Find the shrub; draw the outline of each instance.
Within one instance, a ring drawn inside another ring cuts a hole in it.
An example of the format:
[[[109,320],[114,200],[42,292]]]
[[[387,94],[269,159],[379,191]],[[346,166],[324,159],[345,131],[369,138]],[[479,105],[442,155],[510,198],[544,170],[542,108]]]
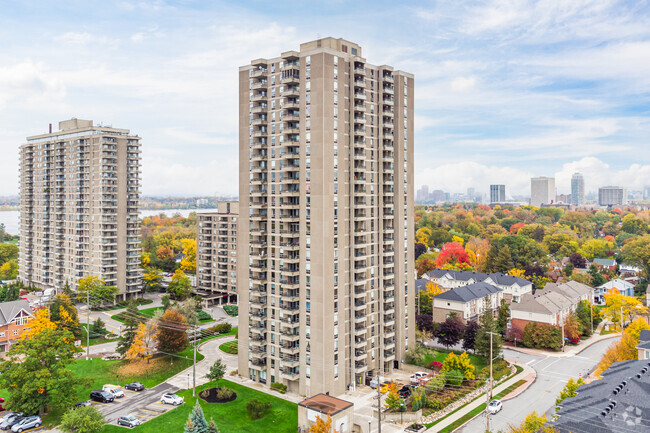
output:
[[[212,320],[212,317],[206,312],[202,310],[200,310],[197,312],[197,316],[199,320],[203,321],[207,321]]]
[[[435,371],[439,371],[442,369],[443,365],[441,362],[433,360],[429,365],[429,369],[430,368]]]
[[[418,365],[422,365],[429,351],[423,346],[419,345],[411,349],[408,349],[406,353],[406,360],[408,364]],[[431,351],[434,356],[436,352]]]
[[[218,334],[224,334],[229,332],[232,330],[232,326],[228,323],[221,323],[210,328],[211,331]]]
[[[271,403],[267,402],[261,402],[255,399],[250,399],[246,404],[246,408],[248,412],[251,419],[258,419],[262,418],[265,414],[271,407]]]
[[[238,306],[236,305],[224,305],[223,307],[226,313],[231,316],[238,316]]]
[[[270,385],[271,389],[275,389],[276,390],[282,394],[286,393],[287,387],[287,386],[281,383],[279,383],[275,382]]]
[[[545,348],[559,351],[562,346],[562,338],[560,329],[549,324],[543,323],[531,322],[525,326],[523,334],[523,343],[526,347],[539,348]]]
[[[426,403],[426,397],[424,389],[421,387],[414,389],[412,394],[413,398],[412,403],[412,410],[415,411],[419,410],[419,409],[423,408]]]
[[[446,406],[444,402],[440,400],[433,396],[429,396],[427,399],[427,407],[436,411],[443,409]]]
[[[463,380],[464,377],[462,372],[458,370],[451,370],[447,372],[446,371],[445,378],[447,383],[452,386],[459,386],[462,384]]]
[[[458,356],[452,352],[445,357],[441,371],[446,372],[454,370],[458,370],[461,376],[466,379],[471,380],[475,378],[475,368],[471,362],[466,352],[464,352],[459,356]]]
[[[209,389],[205,389],[205,390],[200,391],[199,395],[201,395],[199,396],[205,399],[208,398],[210,394],[210,390]]]
[[[226,400],[230,399],[233,395],[234,391],[231,390],[226,388],[217,388],[217,392],[216,394],[218,399],[221,400]]]

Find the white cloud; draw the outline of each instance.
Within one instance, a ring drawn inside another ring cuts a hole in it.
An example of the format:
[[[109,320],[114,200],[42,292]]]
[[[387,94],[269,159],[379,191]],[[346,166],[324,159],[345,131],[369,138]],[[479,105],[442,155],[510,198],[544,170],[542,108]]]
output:
[[[451,87],[453,91],[460,92],[466,92],[471,90],[475,87],[476,83],[476,77],[458,77],[451,82]]]

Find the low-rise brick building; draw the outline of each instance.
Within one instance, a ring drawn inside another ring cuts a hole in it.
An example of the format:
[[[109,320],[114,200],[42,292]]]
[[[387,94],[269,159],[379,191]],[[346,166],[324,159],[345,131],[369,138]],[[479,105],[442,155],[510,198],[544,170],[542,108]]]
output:
[[[8,302],[0,303],[0,353],[8,352],[12,345],[16,343],[24,330],[29,328],[29,324],[34,317],[30,306],[28,300],[17,300]]]

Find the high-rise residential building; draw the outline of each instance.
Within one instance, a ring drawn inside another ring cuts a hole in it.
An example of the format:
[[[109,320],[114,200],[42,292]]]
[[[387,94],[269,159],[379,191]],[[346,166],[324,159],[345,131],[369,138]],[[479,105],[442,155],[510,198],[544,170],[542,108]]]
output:
[[[429,199],[435,202],[444,202],[447,198],[447,194],[442,190],[433,190]]]
[[[96,276],[104,280],[105,284],[119,288],[118,299],[124,299],[141,290],[139,208],[141,160],[140,137],[130,134],[129,130],[94,125],[91,120],[72,119],[59,122],[59,131],[38,135],[29,137],[21,147],[21,173],[20,177],[21,213],[19,263],[19,278],[26,284],[31,284],[39,288],[61,288],[68,282],[74,290],[79,279],[88,276]]]
[[[238,202],[218,202],[216,212],[197,213],[197,267],[196,271],[197,279],[197,292],[207,304],[214,304],[237,303],[237,228],[239,212]]]
[[[554,203],[556,197],[555,186],[555,178],[543,177],[539,177],[535,178],[531,178],[531,198],[530,205],[539,207],[543,204],[550,204]]]
[[[338,395],[371,377],[392,371],[404,361],[406,348],[415,344],[413,194],[414,76],[386,65],[376,66],[366,62],[359,45],[340,39],[326,38],[302,44],[299,51],[288,51],[272,59],[257,59],[240,68],[239,136],[240,140],[240,213],[238,263],[247,263],[249,272],[238,277],[239,311],[239,374],[261,383],[283,382],[290,391],[307,396],[326,391]]]
[[[581,205],[585,204],[584,178],[581,173],[573,173],[571,181],[571,203],[577,205]]]
[[[598,193],[598,202],[600,206],[605,206],[626,205],[628,201],[627,200],[627,189],[623,187],[613,186],[607,186],[599,188]]]
[[[427,185],[423,185],[417,192],[417,198],[416,198],[418,202],[424,202],[428,200],[429,198],[429,194],[428,187]]]
[[[490,185],[490,203],[503,203],[506,201],[505,190],[505,185]]]
[[[471,187],[469,188],[467,188],[467,192],[466,196],[468,201],[472,202],[476,200],[476,197],[475,188]]]

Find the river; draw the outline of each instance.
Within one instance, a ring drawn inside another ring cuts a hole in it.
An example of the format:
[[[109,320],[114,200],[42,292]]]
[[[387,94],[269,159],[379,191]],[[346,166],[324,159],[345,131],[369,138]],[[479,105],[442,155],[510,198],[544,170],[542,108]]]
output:
[[[11,235],[15,235],[19,234],[19,227],[20,211],[0,211],[0,223],[5,224],[5,231]],[[167,216],[171,216],[177,213],[186,218],[191,212],[212,212],[217,210],[215,209],[162,209],[152,210],[148,209],[140,211],[140,217],[145,218],[151,216],[158,215],[162,213],[166,214]]]

